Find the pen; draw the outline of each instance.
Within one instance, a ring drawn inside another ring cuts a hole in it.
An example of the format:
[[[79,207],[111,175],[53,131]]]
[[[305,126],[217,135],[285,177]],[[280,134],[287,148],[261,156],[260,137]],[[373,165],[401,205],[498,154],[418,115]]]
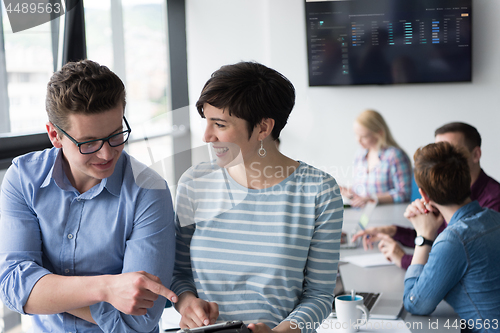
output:
[[[362,231],[365,231],[365,229],[362,223],[360,222],[358,222],[358,224]],[[366,239],[369,239],[370,237],[370,236],[368,233],[366,236]]]

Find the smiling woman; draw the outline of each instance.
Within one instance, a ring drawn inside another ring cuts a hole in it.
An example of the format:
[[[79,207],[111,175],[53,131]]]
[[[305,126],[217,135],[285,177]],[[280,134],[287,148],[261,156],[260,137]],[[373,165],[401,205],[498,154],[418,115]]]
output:
[[[280,153],[275,142],[286,123],[295,101],[295,88],[283,75],[261,64],[248,62],[220,67],[207,82],[196,105],[201,116],[207,119],[204,141],[209,142],[215,154],[215,163],[202,163],[189,169],[179,181],[177,197],[177,257],[172,289],[180,296],[176,308],[182,316],[180,328],[191,328],[219,321],[243,320],[253,332],[269,332],[273,327],[285,333],[297,330],[297,323],[322,322],[331,311],[338,260],[343,208],[336,182],[331,176],[305,163],[292,159]],[[302,333],[308,333],[313,329],[304,329]]]

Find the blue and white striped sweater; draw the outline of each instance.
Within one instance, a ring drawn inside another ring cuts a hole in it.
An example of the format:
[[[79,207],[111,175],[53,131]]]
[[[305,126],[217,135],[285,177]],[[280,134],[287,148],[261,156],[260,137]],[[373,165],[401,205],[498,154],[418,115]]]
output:
[[[307,327],[317,327],[330,313],[337,271],[343,212],[343,207],[337,184],[331,176],[313,167],[301,162],[296,171],[280,183],[270,188],[259,190],[248,189],[235,182],[226,171],[207,163],[193,167],[184,174],[178,186],[176,213],[177,227],[177,246],[176,267],[171,289],[178,294],[188,290],[197,294],[200,298],[218,303],[220,313],[219,320],[242,320],[246,323],[264,322],[272,328],[284,320],[297,322],[305,333],[313,331]]]

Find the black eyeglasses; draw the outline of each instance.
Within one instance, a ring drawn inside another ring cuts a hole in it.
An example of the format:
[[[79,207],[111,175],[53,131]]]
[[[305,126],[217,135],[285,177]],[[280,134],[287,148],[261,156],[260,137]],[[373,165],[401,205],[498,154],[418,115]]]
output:
[[[54,126],[58,129],[70,140],[78,147],[81,154],[91,154],[96,152],[100,150],[106,141],[112,147],[116,147],[124,144],[129,138],[131,130],[129,125],[125,117],[122,117],[128,130],[118,133],[114,134],[105,138],[100,139],[96,139],[82,142],[77,141],[57,125],[55,123]]]

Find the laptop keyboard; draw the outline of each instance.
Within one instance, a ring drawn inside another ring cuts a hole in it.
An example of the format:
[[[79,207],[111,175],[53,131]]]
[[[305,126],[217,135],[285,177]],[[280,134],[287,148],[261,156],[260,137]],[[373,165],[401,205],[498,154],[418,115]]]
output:
[[[380,293],[366,293],[361,292],[355,294],[362,296],[364,299],[364,304],[367,308],[370,311],[380,295]]]

